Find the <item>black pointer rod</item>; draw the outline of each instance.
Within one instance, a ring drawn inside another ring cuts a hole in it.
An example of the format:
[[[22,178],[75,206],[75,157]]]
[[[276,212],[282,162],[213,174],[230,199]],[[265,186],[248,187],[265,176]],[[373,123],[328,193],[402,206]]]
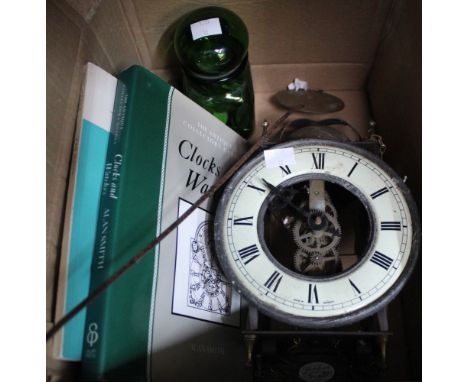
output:
[[[208,192],[204,194],[186,211],[168,227],[149,243],[137,254],[101,284],[76,306],[54,324],[54,325],[46,334],[46,341],[50,340],[63,326],[79,313],[82,309],[88,305],[110,286],[144,257],[157,245],[167,236],[198,207],[207,199],[212,196],[239,170],[241,166],[267,142],[281,132],[284,127],[283,122],[293,113],[289,110],[271,125],[267,127],[259,140],[255,143],[227,170],[209,190]]]

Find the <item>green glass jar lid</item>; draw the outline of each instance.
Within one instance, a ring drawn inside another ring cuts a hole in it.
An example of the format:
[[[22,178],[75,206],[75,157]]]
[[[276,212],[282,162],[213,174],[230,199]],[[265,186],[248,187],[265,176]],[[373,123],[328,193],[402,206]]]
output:
[[[204,7],[196,10],[188,14],[177,26],[174,41],[176,54],[184,69],[190,74],[196,77],[208,79],[219,79],[230,75],[239,67],[247,56],[248,44],[248,31],[242,20],[233,12],[224,8],[216,7]]]

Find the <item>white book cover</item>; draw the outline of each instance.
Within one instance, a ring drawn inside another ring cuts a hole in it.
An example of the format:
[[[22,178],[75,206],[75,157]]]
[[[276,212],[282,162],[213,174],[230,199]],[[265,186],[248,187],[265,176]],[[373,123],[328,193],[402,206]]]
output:
[[[56,315],[56,319],[60,319],[87,296],[89,291],[90,275],[103,177],[117,82],[116,78],[92,63],[87,63],[85,67],[85,74],[80,103],[80,111],[76,130],[67,199],[66,213],[60,265]],[[76,361],[81,360],[86,309],[84,309],[63,328],[54,338],[54,356],[60,359]]]

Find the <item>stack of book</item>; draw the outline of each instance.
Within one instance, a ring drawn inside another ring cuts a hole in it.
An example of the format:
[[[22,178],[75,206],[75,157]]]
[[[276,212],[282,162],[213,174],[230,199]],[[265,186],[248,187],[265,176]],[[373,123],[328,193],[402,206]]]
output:
[[[109,132],[105,138],[105,155],[100,151],[99,160],[88,159],[88,165],[81,168],[82,172],[97,171],[100,178],[99,187],[94,186],[92,211],[78,203],[79,173],[75,193],[70,195],[69,209],[73,216],[71,228],[67,228],[70,244],[74,242],[77,230],[89,230],[88,239],[95,245],[86,249],[78,260],[71,244],[65,257],[68,271],[62,283],[62,314],[73,308],[73,276],[81,267],[83,271],[79,278],[82,289],[77,303],[135,255],[197,200],[229,167],[246,150],[246,142],[231,129],[151,72],[140,66],[133,66],[120,73],[114,83],[113,108]],[[73,348],[75,356],[82,353],[83,377],[90,380],[184,380],[227,381],[249,380],[242,365],[245,355],[240,332],[242,299],[231,287],[220,270],[211,246],[211,228],[213,201],[207,200],[158,246],[88,306],[85,316],[77,317],[64,328],[59,355],[67,357],[67,346]],[[75,220],[83,209],[91,213],[84,220]],[[66,335],[72,331],[75,337],[72,343]],[[81,166],[82,147],[76,159]],[[88,65],[88,73],[97,68]]]

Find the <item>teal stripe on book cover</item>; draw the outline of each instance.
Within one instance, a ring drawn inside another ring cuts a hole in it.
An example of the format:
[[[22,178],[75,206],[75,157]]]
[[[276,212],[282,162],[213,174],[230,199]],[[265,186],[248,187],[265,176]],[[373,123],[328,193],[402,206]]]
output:
[[[168,97],[171,87],[152,73],[140,66],[133,66],[118,75],[118,81],[125,87],[127,96],[123,110],[124,115],[120,122],[113,119],[106,166],[113,165],[109,177],[109,192],[102,197],[100,213],[110,208],[108,240],[105,258],[99,258],[99,244],[95,249],[91,285],[92,290],[135,255],[155,237],[163,159]],[[144,381],[147,367],[148,338],[155,258],[154,252],[145,257],[120,279],[106,290],[88,309],[86,327],[98,328],[95,337],[99,339],[92,345],[85,339],[83,357],[83,368],[85,379]],[[117,85],[116,102],[123,92]],[[99,242],[99,228],[95,241]],[[121,124],[121,130],[117,127],[115,123]],[[117,104],[113,111],[119,110]]]
[[[85,298],[89,291],[90,273],[98,216],[99,204],[109,136],[109,132],[87,120],[83,120],[79,149],[77,171],[72,215],[67,282],[65,309],[67,313]],[[86,310],[83,310],[64,327],[62,357],[71,360],[81,360]]]

